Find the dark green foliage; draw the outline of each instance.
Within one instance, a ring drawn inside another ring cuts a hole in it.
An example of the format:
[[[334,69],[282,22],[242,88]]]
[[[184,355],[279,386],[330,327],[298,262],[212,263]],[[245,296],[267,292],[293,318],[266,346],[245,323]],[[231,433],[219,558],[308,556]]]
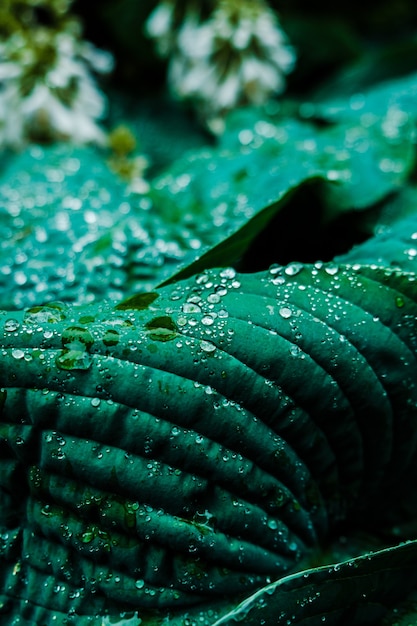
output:
[[[136,23],[144,21],[155,3],[107,2],[75,3],[86,22],[86,33],[116,51],[121,64],[110,92],[110,127],[126,122],[150,159],[149,192],[137,193],[111,170],[110,151],[59,144],[29,147],[20,154],[2,153],[0,226],[0,623],[8,626],[93,625],[162,626],[284,625],[317,626],[402,626],[415,623],[417,484],[417,225],[415,172],[417,103],[414,36],[395,40],[400,16],[414,17],[414,3],[370,3],[368,7],[315,5],[313,24],[305,1],[278,8],[299,55],[299,68],[289,80],[289,98],[229,114],[222,137],[210,138],[181,105],[159,95],[164,71]],[[148,90],[138,107],[137,82],[150,72]],[[350,59],[355,63],[320,87],[321,79]],[[392,20],[393,36],[387,47],[378,43]],[[128,98],[117,90],[127,84],[132,89]],[[363,34],[373,27],[372,46]]]
[[[417,375],[416,329],[405,321],[417,317],[417,294],[414,277],[383,269],[294,264],[254,275],[240,275],[231,269],[209,272],[162,290],[139,308],[134,298],[121,305],[89,305],[70,309],[58,320],[49,316],[51,306],[26,312],[3,313],[1,385],[4,389],[1,428],[3,466],[8,468],[2,479],[2,523],[7,542],[3,552],[5,611],[19,612],[26,598],[32,607],[45,581],[52,584],[40,603],[51,615],[69,612],[90,622],[96,614],[148,609],[174,615],[210,601],[213,618],[224,610],[221,605],[293,570],[337,523],[366,516],[368,525],[376,527],[383,518],[373,519],[374,504],[389,496],[394,501],[396,488],[415,465],[417,437],[414,427],[414,381]]]

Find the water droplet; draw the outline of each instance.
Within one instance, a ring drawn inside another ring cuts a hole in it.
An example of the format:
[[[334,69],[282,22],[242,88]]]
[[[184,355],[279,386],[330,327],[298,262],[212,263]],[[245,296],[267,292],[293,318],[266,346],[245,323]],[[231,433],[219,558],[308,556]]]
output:
[[[50,517],[52,514],[50,505],[46,504],[41,508],[41,513],[46,517]]]
[[[413,258],[417,256],[417,249],[413,248],[410,248],[404,251],[404,253],[408,255],[411,258]]]
[[[24,351],[23,351],[20,349],[14,349],[12,352],[13,359],[14,358],[18,360],[23,359],[25,355]]]
[[[267,523],[269,529],[274,530],[275,530],[278,528],[278,524],[276,520],[274,519],[269,519]]]
[[[5,332],[13,332],[17,331],[20,327],[20,324],[18,320],[11,318],[7,320],[6,320],[4,324],[4,328]]]
[[[76,326],[72,326],[67,328],[63,331],[62,338],[62,343],[63,347],[69,350],[75,350],[82,351],[89,350],[93,344],[94,340],[89,330],[83,327]]]
[[[400,308],[404,307],[405,303],[404,299],[400,296],[397,296],[395,300],[395,303],[398,308]]]
[[[236,276],[236,270],[233,268],[225,268],[219,274],[221,278],[230,279],[234,279]]]
[[[24,314],[24,320],[25,324],[41,325],[47,323],[58,323],[66,318],[66,305],[60,302],[56,302],[46,305],[30,307]]]
[[[85,350],[80,350],[64,349],[56,358],[55,362],[58,368],[62,370],[88,370],[91,366],[93,361],[93,357]]]
[[[139,579],[135,581],[135,586],[137,589],[141,589],[143,588],[145,584],[144,580],[140,579]]]
[[[279,309],[279,313],[281,317],[285,319],[289,319],[292,315],[292,310],[287,307],[282,307]]]
[[[81,542],[82,543],[87,544],[92,542],[94,538],[94,532],[91,530],[87,530],[79,535],[79,539]]]
[[[239,132],[238,137],[240,143],[245,146],[250,144],[253,141],[254,137],[253,131],[249,129],[244,129]]]
[[[200,313],[201,311],[201,307],[197,304],[191,302],[187,302],[182,305],[182,312],[185,313]]]
[[[108,347],[117,345],[119,341],[119,334],[116,330],[112,329],[107,329],[103,337],[103,341],[104,345]]]
[[[145,328],[149,334],[149,338],[154,341],[166,342],[172,340],[176,338],[178,333],[178,329],[175,323],[171,317],[167,316],[161,316],[156,318],[155,318],[145,324]]]
[[[289,265],[284,269],[285,274],[289,276],[294,276],[298,274],[302,271],[304,267],[302,263],[293,263]]]
[[[201,275],[197,275],[195,280],[198,285],[202,285],[206,284],[209,280],[209,278],[207,274],[199,274]]]
[[[216,304],[220,302],[221,298],[221,297],[219,293],[213,293],[208,296],[207,301],[212,304]]]
[[[99,398],[96,397],[91,399],[91,406],[96,407],[100,406],[101,401],[100,398]]]
[[[207,353],[212,354],[216,351],[216,346],[210,342],[205,340],[202,340],[200,343],[200,349]]]

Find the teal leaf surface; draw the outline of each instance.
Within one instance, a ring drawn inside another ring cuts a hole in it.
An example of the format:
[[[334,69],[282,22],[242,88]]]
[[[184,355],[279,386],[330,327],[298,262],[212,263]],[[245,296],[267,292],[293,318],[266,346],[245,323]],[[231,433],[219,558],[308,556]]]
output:
[[[403,584],[409,584],[410,579],[417,581],[417,575],[415,566],[417,554],[417,542],[414,541],[336,564],[330,567],[324,566],[285,577],[259,591],[222,618],[215,622],[214,626],[232,626],[238,623],[243,623],[248,626],[268,625],[281,626],[293,625],[308,626],[337,626],[342,623],[359,624],[363,625],[376,623],[387,614],[387,606],[403,594]]]
[[[120,300],[129,293],[149,289],[163,278],[168,270],[172,273],[177,264],[192,248],[179,227],[171,223],[165,224],[154,211],[149,212],[150,204],[146,197],[130,193],[126,183],[110,170],[106,162],[106,153],[93,148],[57,144],[53,146],[34,146],[19,154],[10,154],[4,159],[0,193],[0,221],[3,235],[0,245],[0,306],[4,309],[21,308],[57,300],[75,303],[85,303],[106,298]]]
[[[328,264],[294,264],[253,275],[239,274],[230,268],[204,272],[188,280],[117,304],[105,303],[74,306],[59,304],[1,313],[0,324],[3,333],[0,359],[1,417],[0,426],[1,472],[0,497],[2,613],[10,623],[19,616],[28,623],[44,624],[59,619],[72,623],[101,624],[106,615],[119,621],[125,612],[137,612],[136,623],[157,624],[169,617],[171,624],[212,624],[245,597],[292,572],[298,572],[332,530],[348,520],[373,528],[402,521],[395,518],[397,486],[411,484],[416,472],[417,291],[414,274],[381,268]],[[384,578],[377,557],[366,571],[370,586]],[[265,618],[273,620],[274,610],[265,605]]]
[[[350,103],[327,101],[283,107],[268,105],[262,108],[245,108],[232,113],[227,120],[226,129],[217,147],[190,154],[177,162],[152,182],[151,198],[166,219],[188,219],[192,232],[198,234],[201,244],[194,253],[183,258],[171,279],[185,278],[207,267],[235,264],[261,230],[265,229],[294,191],[309,182],[321,181],[324,218],[328,221],[336,219],[341,213],[369,208],[399,190],[409,178],[415,164],[415,133],[417,102],[413,75],[392,84],[375,86],[366,94],[351,98]]]
[[[415,272],[417,265],[417,216],[416,212],[417,194],[417,189],[415,185],[410,184],[403,187],[399,193],[390,198],[380,207],[376,216],[369,216],[370,228],[372,236],[361,244],[354,247],[346,254],[338,256],[336,260],[342,262],[376,264],[395,267],[410,272]]]
[[[331,221],[347,210],[364,210],[399,190],[410,176],[415,162],[415,124],[417,107],[412,75],[396,82],[375,86],[361,98],[339,106],[330,99],[309,105],[288,104],[283,110],[272,106],[242,109],[227,120],[225,133],[215,146],[188,152],[149,181],[151,191],[144,195],[133,194],[122,180],[109,170],[106,154],[95,149],[66,146],[33,146],[21,154],[3,156],[3,172],[0,190],[0,222],[5,234],[0,247],[0,305],[7,310],[57,300],[82,304],[107,298],[119,300],[128,295],[189,276],[208,267],[236,265],[259,233],[264,231],[292,196],[311,182],[320,183],[324,218]],[[136,122],[137,130],[146,125],[146,111],[139,114]]]

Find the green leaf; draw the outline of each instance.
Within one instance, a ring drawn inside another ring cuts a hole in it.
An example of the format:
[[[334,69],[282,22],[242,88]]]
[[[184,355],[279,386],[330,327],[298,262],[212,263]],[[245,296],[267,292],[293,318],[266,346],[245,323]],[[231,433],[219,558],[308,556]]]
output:
[[[28,307],[57,300],[75,303],[84,303],[109,298],[120,300],[129,293],[150,289],[164,277],[167,271],[174,272],[178,262],[192,247],[175,225],[163,223],[160,216],[149,210],[150,204],[148,198],[130,193],[125,182],[109,170],[106,153],[93,148],[58,144],[51,146],[32,146],[19,154],[10,154],[3,158],[3,169],[0,190],[1,199],[0,220],[3,236],[0,252],[0,306],[4,309]]]
[[[281,209],[289,194],[306,183],[322,179],[322,200],[325,220],[335,219],[343,212],[368,208],[400,189],[409,176],[415,164],[414,133],[415,116],[413,107],[417,101],[408,88],[411,78],[407,83],[384,88],[377,86],[368,96],[370,104],[363,109],[342,101],[342,105],[350,112],[334,118],[334,122],[324,128],[311,122],[298,121],[268,107],[240,109],[229,117],[225,133],[218,148],[190,155],[177,162],[164,174],[153,181],[151,197],[166,221],[187,220],[191,235],[201,242],[194,252],[185,256],[179,263],[179,269],[169,280],[186,277],[207,267],[236,264],[254,239]],[[311,105],[318,115],[335,107],[332,102],[321,106]],[[304,105],[300,109],[305,115],[308,109]],[[393,91],[392,99],[388,97],[389,88]]]
[[[338,122],[350,119],[358,119],[358,116],[367,116],[371,118],[377,116],[383,116],[391,110],[391,118],[388,122],[389,129],[393,135],[398,128],[407,121],[404,117],[409,116],[415,119],[417,112],[416,72],[406,72],[404,76],[382,77],[378,82],[375,78],[375,71],[373,77],[374,82],[349,86],[352,70],[349,70],[346,77],[342,74],[339,79],[318,91],[311,103],[309,112],[310,116],[318,116],[333,122]],[[413,54],[416,42],[412,46]]]
[[[417,265],[417,216],[416,212],[417,192],[416,186],[411,184],[406,186],[397,194],[386,201],[378,210],[367,217],[373,236],[361,244],[356,246],[346,254],[338,256],[335,260],[344,263],[356,263],[375,264],[395,267],[408,272],[415,272]]]
[[[414,591],[403,601],[398,604],[384,619],[381,626],[408,626],[417,622],[417,592]]]
[[[123,612],[136,611],[145,624],[156,624],[168,617],[176,624],[187,618],[209,626],[251,593],[298,570],[340,522],[366,524],[370,529],[405,520],[395,518],[397,492],[415,501],[411,485],[416,473],[417,336],[417,292],[414,276],[382,268],[293,264],[254,275],[238,275],[233,268],[209,271],[158,291],[159,296],[136,297],[117,305],[106,303],[77,306],[51,305],[1,314],[0,386],[3,390],[0,427],[1,472],[0,483],[1,568],[3,573],[2,611],[9,621],[21,614],[30,623],[47,623],[53,619],[68,619],[68,623],[101,624],[106,614],[120,620]],[[266,619],[275,620],[274,608],[265,608]]]
[[[387,605],[398,599],[404,593],[404,586],[409,588],[417,579],[415,568],[417,552],[417,540],[389,548],[328,567],[312,569],[285,577],[265,587],[250,597],[228,614],[214,623],[213,626],[222,626],[231,625],[241,622],[248,626],[261,624],[278,626],[290,624],[308,626],[322,625],[337,626],[342,623],[359,624],[376,624],[387,612]]]

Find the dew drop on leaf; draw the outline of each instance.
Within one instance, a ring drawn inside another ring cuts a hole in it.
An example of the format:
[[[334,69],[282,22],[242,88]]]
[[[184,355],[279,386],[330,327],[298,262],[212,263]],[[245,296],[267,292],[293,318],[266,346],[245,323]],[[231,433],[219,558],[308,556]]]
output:
[[[7,320],[6,320],[4,324],[4,331],[7,332],[15,332],[19,329],[20,325],[20,323],[15,319],[11,318]]]
[[[200,313],[201,311],[201,307],[197,304],[189,302],[187,302],[182,305],[182,309],[183,313]]]
[[[112,329],[107,329],[104,335],[102,340],[103,340],[104,345],[108,347],[117,345],[119,341],[119,334],[116,330]]]
[[[93,360],[92,356],[85,350],[69,349],[65,349],[57,356],[55,361],[58,368],[62,370],[87,370],[91,367]]]
[[[24,358],[25,354],[21,349],[16,349],[12,350],[12,355],[15,359],[19,360]]]
[[[279,313],[281,317],[285,319],[289,319],[292,315],[292,310],[287,307],[282,307],[279,309]]]
[[[94,340],[89,330],[83,327],[76,326],[72,326],[65,329],[62,335],[62,343],[63,347],[69,350],[89,350],[93,344]]]
[[[24,318],[25,324],[29,325],[49,323],[58,323],[66,318],[66,307],[63,303],[55,302],[47,305],[30,307],[25,313]]]
[[[178,333],[178,329],[175,323],[170,316],[160,316],[149,321],[145,324],[146,329],[149,334],[149,338],[154,341],[166,342],[175,339]]]
[[[285,274],[289,276],[294,276],[298,274],[302,271],[304,267],[302,263],[293,263],[289,265],[284,269]]]
[[[216,350],[216,346],[210,342],[205,340],[202,340],[200,343],[200,349],[209,354],[213,354]]]
[[[220,276],[221,278],[230,279],[234,279],[236,275],[236,270],[233,268],[225,268],[220,272]]]

